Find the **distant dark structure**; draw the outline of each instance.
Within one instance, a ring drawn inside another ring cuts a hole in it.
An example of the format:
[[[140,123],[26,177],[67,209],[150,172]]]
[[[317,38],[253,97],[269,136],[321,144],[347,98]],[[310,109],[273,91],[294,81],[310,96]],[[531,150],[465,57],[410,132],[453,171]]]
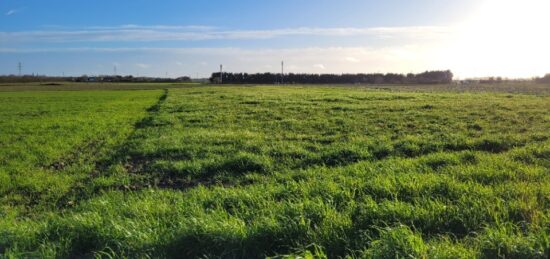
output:
[[[550,74],[546,74],[544,77],[540,78],[539,77],[536,81],[539,83],[550,83]]]
[[[384,74],[337,74],[294,74],[292,73],[283,75],[285,84],[448,84],[453,82],[453,73],[449,70],[445,71],[429,71],[417,74],[396,74],[392,73]],[[220,83],[219,78],[223,78],[223,84],[276,84],[282,81],[283,74],[267,73],[258,73],[254,74],[240,73],[231,73],[223,72],[221,76],[219,72],[211,74],[210,83]]]

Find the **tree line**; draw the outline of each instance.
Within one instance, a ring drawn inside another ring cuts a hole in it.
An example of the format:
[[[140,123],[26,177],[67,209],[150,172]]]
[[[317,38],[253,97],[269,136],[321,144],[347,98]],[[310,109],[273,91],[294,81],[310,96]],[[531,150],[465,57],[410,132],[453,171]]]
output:
[[[91,76],[83,75],[83,76],[72,78],[72,81],[79,82],[122,82],[126,83],[139,82],[157,82],[162,83],[191,82],[191,78],[186,76],[182,77],[174,78],[148,77],[135,77],[131,75],[125,76]]]
[[[20,76],[12,75],[8,75],[6,76],[0,76],[0,83],[24,83],[39,82],[43,83],[54,82],[105,82],[138,83],[148,82],[165,83],[181,83],[192,82],[191,78],[186,76],[182,77],[174,78],[148,77],[121,76],[90,76],[84,75],[77,77],[61,77],[41,75],[24,75]]]
[[[453,73],[449,70],[443,71],[427,71],[422,73],[416,74],[411,73],[407,74],[402,74],[390,73],[384,74],[380,73],[370,74],[298,74],[291,73],[289,74],[265,73],[257,73],[253,74],[243,73],[231,73],[223,72],[222,77],[219,72],[212,73],[210,80],[211,83],[236,84],[278,84],[282,83],[287,84],[444,84],[451,83],[453,79]]]

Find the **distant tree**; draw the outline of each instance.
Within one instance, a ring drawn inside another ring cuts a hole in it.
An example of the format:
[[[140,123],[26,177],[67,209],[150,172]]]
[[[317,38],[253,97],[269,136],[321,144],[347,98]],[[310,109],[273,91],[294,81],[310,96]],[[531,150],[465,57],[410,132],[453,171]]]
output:
[[[550,83],[550,73],[548,74],[547,74],[542,78],[538,78],[536,81],[539,83]]]

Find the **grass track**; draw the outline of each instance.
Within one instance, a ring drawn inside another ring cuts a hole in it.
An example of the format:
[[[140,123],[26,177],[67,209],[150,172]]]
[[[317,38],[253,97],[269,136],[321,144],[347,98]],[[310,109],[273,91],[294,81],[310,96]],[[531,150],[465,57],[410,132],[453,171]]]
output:
[[[163,96],[158,90],[137,108],[139,112],[124,123],[120,135],[111,136],[116,145],[102,145],[100,156],[89,155],[100,170],[94,174],[73,181],[67,195],[39,199],[37,204],[3,200],[4,218],[0,221],[1,231],[0,248],[6,255],[66,257],[82,256],[175,257],[258,257],[284,255],[347,256],[377,258],[389,257],[472,258],[547,258],[550,252],[550,98],[546,96],[494,93],[437,93],[377,90],[356,88],[303,87],[196,87],[169,90]],[[59,167],[56,157],[78,157],[74,167],[81,167],[81,152],[58,140],[65,151],[51,154],[45,161]],[[9,176],[18,163],[36,164],[31,156],[25,159],[15,158],[2,168]],[[6,194],[16,196],[23,185],[17,182]],[[21,115],[12,111],[1,114],[2,118],[17,118]],[[105,95],[120,101],[128,94]],[[32,140],[32,149],[40,150],[40,140]],[[1,95],[25,98],[26,94]],[[28,103],[13,111],[29,109]],[[97,110],[84,110],[86,114],[97,114]],[[85,140],[69,140],[68,143],[81,143]],[[57,185],[67,180],[55,178]],[[77,127],[69,123],[62,128]]]
[[[55,207],[57,200],[64,196],[66,192],[94,170],[95,164],[99,160],[109,156],[112,147],[122,144],[126,136],[133,132],[133,124],[146,114],[146,109],[154,103],[162,91],[107,92],[103,91],[84,92],[16,92],[0,94],[0,174],[1,214],[13,217],[20,213],[34,215],[36,211]]]

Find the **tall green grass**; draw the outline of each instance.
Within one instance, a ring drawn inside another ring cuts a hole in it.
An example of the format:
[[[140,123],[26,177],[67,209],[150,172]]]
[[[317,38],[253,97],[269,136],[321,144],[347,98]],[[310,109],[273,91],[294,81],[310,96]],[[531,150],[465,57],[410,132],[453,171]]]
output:
[[[56,184],[68,184],[70,191],[60,199],[38,199],[37,204],[20,203],[17,214],[5,209],[0,225],[0,250],[6,257],[80,257],[259,258],[333,258],[337,257],[384,258],[547,258],[550,254],[550,98],[546,96],[487,93],[442,93],[391,91],[354,88],[305,87],[197,87],[156,93],[157,101],[141,101],[140,112],[128,112],[134,119],[110,127],[121,134],[111,138],[118,145],[103,145],[97,156],[68,150],[47,161],[59,161],[66,157],[75,157],[61,171],[86,164],[79,161],[88,157],[91,174],[81,178],[56,179]],[[109,96],[128,106],[127,95],[114,94]],[[14,195],[25,186],[18,183],[5,194]],[[1,115],[17,118],[18,114],[13,111]],[[31,164],[30,160],[12,159],[16,162]]]
[[[162,91],[107,92],[17,92],[0,94],[0,214],[21,215],[35,215],[37,211],[56,208],[60,200],[76,186],[80,185],[95,169],[96,164],[100,159],[111,156],[112,148],[123,143],[125,138],[133,132],[135,123],[146,114],[146,109],[157,101]]]

